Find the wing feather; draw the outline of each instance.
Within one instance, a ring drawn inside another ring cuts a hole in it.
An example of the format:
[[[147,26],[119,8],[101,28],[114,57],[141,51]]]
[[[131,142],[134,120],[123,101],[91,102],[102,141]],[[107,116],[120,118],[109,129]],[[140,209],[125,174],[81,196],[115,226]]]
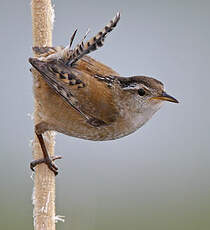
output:
[[[104,82],[97,81],[91,74],[84,70],[78,68],[73,68],[66,65],[61,61],[55,60],[48,61],[48,62],[40,60],[37,58],[30,58],[29,61],[35,69],[36,68],[41,74],[41,75],[50,87],[54,89],[56,93],[60,95],[70,106],[76,110],[86,119],[88,123],[94,126],[108,125],[115,120],[118,113],[114,105],[112,94],[109,89]],[[95,63],[97,65],[98,61]],[[87,62],[85,66],[87,67]]]

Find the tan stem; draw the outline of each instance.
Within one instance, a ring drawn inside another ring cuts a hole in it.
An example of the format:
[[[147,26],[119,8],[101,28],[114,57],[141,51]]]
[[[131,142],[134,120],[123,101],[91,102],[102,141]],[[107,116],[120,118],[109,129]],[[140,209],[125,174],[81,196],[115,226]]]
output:
[[[55,230],[55,178],[54,174],[49,170],[45,164],[41,164],[36,167],[35,172],[33,198],[34,209],[33,213],[34,221],[34,230]],[[33,46],[52,46],[52,35],[53,15],[53,11],[51,3],[51,0],[32,0],[31,4],[32,16],[33,42]],[[37,71],[33,71],[34,79],[34,123],[37,124],[42,120],[43,115],[43,107],[44,101],[46,97],[43,95],[48,95],[49,88],[39,75]],[[48,152],[51,156],[54,155],[54,137],[53,132],[46,132],[44,135],[45,142]],[[43,154],[41,150],[40,146],[36,137],[35,136],[33,147],[33,155],[34,159],[38,159],[43,158]]]

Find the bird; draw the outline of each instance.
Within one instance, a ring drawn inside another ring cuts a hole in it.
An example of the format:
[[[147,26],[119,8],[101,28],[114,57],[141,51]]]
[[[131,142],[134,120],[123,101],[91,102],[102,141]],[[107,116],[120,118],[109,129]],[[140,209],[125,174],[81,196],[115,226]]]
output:
[[[71,49],[72,43],[77,32],[76,29],[71,37],[69,44],[65,47],[61,46],[53,47],[33,47],[33,50],[37,57],[29,58],[33,71],[38,71],[48,86],[48,95],[38,95],[48,99],[43,101],[43,115],[41,119],[35,126],[35,132],[38,138],[44,158],[32,161],[30,165],[32,171],[39,164],[44,163],[57,175],[59,170],[54,161],[61,157],[50,157],[47,151],[43,137],[44,132],[53,130],[69,136],[95,141],[104,141],[117,139],[129,135],[144,125],[161,107],[164,101],[178,103],[178,100],[166,93],[162,82],[154,78],[147,76],[139,76],[123,77],[111,68],[95,60],[87,55],[92,52],[103,46],[106,37],[116,26],[120,19],[120,13],[117,13],[115,17],[101,30],[93,37],[86,42],[85,41],[87,33],[80,43],[73,49]]]

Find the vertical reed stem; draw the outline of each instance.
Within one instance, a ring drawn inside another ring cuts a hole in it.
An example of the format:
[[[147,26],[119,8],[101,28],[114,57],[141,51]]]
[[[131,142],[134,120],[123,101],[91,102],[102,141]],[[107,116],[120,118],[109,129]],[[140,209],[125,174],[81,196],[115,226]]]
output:
[[[55,177],[53,172],[51,172],[45,164],[41,164],[36,167],[34,182],[33,200],[34,208],[33,213],[34,221],[34,230],[55,230]],[[53,11],[51,3],[51,0],[32,0],[31,4],[32,20],[33,42],[33,46],[37,46],[41,47],[46,46],[52,46],[52,41],[53,15]],[[34,70],[33,72],[34,78],[34,82],[33,86],[34,92],[34,123],[37,124],[41,121],[42,115],[42,106],[44,97],[39,97],[39,95],[45,95],[49,89],[45,82],[40,77],[38,72]],[[45,142],[48,152],[51,156],[54,155],[54,147],[55,141],[53,132],[46,132],[44,135]],[[38,159],[43,158],[42,152],[36,136],[34,138],[33,151],[33,155],[34,159]]]

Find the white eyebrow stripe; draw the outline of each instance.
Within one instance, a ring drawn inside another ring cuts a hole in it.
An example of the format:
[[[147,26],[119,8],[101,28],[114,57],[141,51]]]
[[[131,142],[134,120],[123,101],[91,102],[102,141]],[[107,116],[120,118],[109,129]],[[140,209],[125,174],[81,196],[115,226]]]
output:
[[[131,83],[131,84],[123,88],[123,90],[139,90],[140,88],[144,88],[149,91],[150,89],[146,86],[143,84],[135,83]]]
[[[149,91],[151,89],[146,86],[142,84],[140,85],[144,86],[142,87]]]

